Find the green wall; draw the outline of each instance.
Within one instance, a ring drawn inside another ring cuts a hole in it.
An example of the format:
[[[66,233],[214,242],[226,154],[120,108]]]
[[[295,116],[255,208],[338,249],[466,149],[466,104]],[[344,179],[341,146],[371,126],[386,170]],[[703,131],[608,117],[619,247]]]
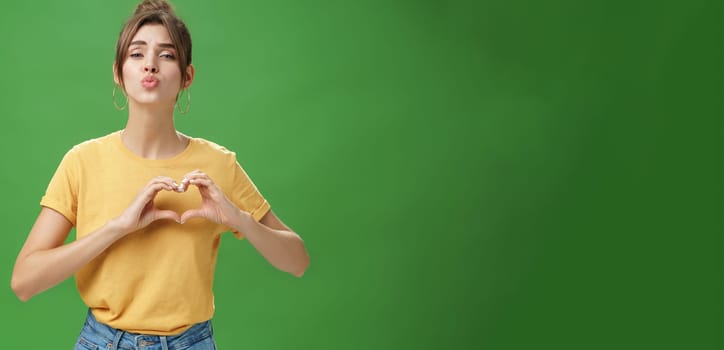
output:
[[[313,263],[301,280],[272,269],[247,242],[224,236],[216,276],[216,336],[220,349],[712,349],[722,346],[721,227],[722,4],[717,1],[381,1],[178,1],[174,3],[192,32],[196,72],[190,114],[177,117],[177,128],[186,134],[207,138],[236,151],[240,161],[282,219],[304,238]],[[123,128],[127,115],[114,109],[111,100],[113,54],[118,31],[136,4],[130,1],[7,1],[0,5],[0,99],[4,229],[0,237],[0,273],[7,286],[0,289],[2,348],[69,349],[81,328],[85,310],[71,279],[23,304],[8,287],[14,260],[39,210],[38,201],[63,154],[76,143]]]

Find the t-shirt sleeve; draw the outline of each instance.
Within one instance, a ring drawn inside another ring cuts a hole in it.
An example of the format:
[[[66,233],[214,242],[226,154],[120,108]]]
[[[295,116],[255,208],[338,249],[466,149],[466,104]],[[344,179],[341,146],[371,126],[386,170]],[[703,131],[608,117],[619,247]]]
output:
[[[79,164],[77,152],[74,148],[67,152],[60,163],[47,188],[45,195],[41,198],[40,205],[55,210],[67,218],[74,226],[76,225],[77,211],[78,185],[80,164]]]
[[[260,192],[239,163],[235,161],[233,166],[232,189],[230,198],[238,208],[251,214],[254,219],[258,222],[270,209],[270,205]],[[243,234],[235,231],[231,231],[239,238],[243,238]]]

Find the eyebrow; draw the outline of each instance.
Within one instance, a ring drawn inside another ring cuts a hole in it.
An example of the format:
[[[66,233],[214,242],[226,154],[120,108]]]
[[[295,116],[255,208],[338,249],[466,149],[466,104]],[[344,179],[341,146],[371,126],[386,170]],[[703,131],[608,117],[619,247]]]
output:
[[[175,46],[171,43],[161,43],[157,45],[162,48],[170,48],[175,49]],[[146,41],[138,40],[130,43],[129,47],[135,45],[147,45]]]

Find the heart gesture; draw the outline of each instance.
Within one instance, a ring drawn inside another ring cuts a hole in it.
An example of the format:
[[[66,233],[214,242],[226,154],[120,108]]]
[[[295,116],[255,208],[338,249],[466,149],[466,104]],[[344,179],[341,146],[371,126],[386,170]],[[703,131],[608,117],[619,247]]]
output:
[[[143,188],[125,211],[115,221],[118,228],[125,234],[139,230],[158,220],[165,219],[173,220],[182,224],[193,218],[203,218],[219,224],[229,225],[229,219],[238,214],[239,210],[214,183],[208,175],[198,170],[186,174],[183,180],[179,185],[170,177],[159,176],[154,178]],[[161,191],[185,192],[191,184],[196,186],[201,196],[201,206],[195,209],[191,209],[180,215],[173,210],[162,210],[155,207],[154,200],[157,194]]]

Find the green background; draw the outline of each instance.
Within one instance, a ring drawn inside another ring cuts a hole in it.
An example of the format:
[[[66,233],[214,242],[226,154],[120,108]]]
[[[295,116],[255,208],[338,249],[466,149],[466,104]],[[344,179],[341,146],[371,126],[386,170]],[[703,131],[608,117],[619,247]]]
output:
[[[215,279],[217,343],[221,349],[711,349],[722,348],[721,227],[722,4],[718,1],[380,1],[178,1],[174,4],[192,32],[196,72],[190,114],[176,117],[179,131],[215,141],[237,152],[238,158],[279,216],[304,238],[312,262],[303,279],[274,270],[247,242],[224,236]],[[113,54],[118,33],[135,1],[4,1],[0,10],[0,92],[4,227],[0,239],[0,273],[7,287],[0,289],[2,348],[71,349],[86,314],[71,279],[23,304],[8,288],[14,260],[39,210],[38,201],[63,154],[76,143],[123,128],[127,114],[114,110],[111,100]]]

